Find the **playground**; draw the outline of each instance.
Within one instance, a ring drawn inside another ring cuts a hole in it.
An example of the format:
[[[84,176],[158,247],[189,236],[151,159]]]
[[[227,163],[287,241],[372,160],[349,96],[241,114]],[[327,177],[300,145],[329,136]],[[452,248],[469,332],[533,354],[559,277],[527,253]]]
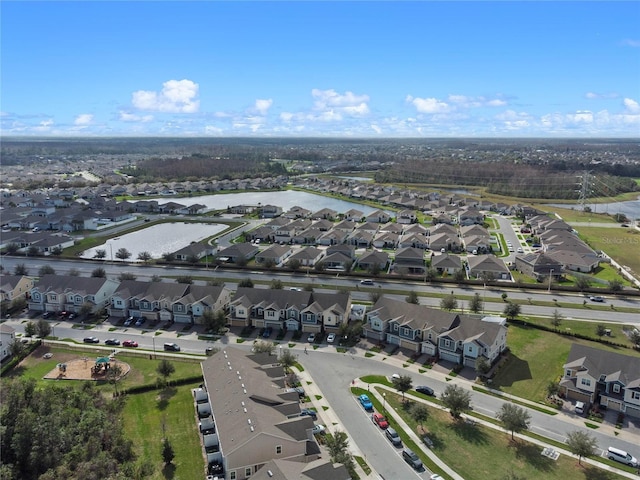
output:
[[[54,369],[44,376],[45,379],[68,380],[106,380],[108,371],[117,365],[120,370],[119,378],[123,378],[131,369],[130,364],[117,360],[114,355],[105,357],[84,357],[68,359],[62,362],[58,363]]]

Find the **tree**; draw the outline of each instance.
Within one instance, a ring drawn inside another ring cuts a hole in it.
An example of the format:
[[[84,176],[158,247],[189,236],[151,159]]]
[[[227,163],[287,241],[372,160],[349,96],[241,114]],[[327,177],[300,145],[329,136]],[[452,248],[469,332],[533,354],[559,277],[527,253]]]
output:
[[[189,275],[182,275],[177,277],[176,278],[176,283],[183,284],[189,284],[189,285],[193,284],[193,277]]]
[[[469,300],[468,309],[473,313],[480,313],[483,309],[483,302],[482,298],[480,294],[476,292],[473,297]]]
[[[425,275],[425,281],[430,282],[437,278],[438,274],[437,270],[431,267],[426,270]]]
[[[553,397],[559,393],[560,389],[560,387],[558,383],[554,381],[549,381],[546,387],[546,391],[547,395],[548,398]]]
[[[36,324],[36,335],[41,338],[44,338],[50,335],[51,331],[51,327],[49,323],[45,320],[44,319],[40,319]]]
[[[106,278],[106,272],[104,268],[100,267],[98,267],[91,272],[91,277],[94,278]]]
[[[376,304],[378,300],[382,297],[382,293],[378,291],[371,291],[369,294],[369,298],[372,303],[375,304]]]
[[[461,268],[462,269],[457,269],[454,273],[453,278],[455,281],[459,283],[464,281],[465,279],[466,281],[466,274],[465,270]]]
[[[291,259],[287,264],[290,269],[296,271],[300,269],[301,265],[300,261],[296,259]]]
[[[424,431],[423,426],[424,422],[428,419],[429,415],[429,411],[426,405],[422,403],[416,403],[411,410],[411,415]]]
[[[317,262],[314,266],[314,270],[318,272],[322,272],[325,271],[325,263],[323,262]]]
[[[579,458],[579,464],[581,464],[581,459],[592,454],[597,445],[596,438],[582,431],[574,431],[568,433],[566,443],[570,451]]]
[[[507,318],[507,320],[514,320],[520,313],[521,309],[520,305],[513,302],[508,302],[505,306],[504,310],[503,311],[504,314]]]
[[[456,298],[452,293],[442,298],[440,302],[440,308],[444,310],[451,311],[452,311],[458,308],[458,303]]]
[[[603,336],[606,334],[606,330],[607,330],[604,325],[598,324],[596,327],[596,335],[601,338]]]
[[[556,328],[558,328],[562,322],[563,316],[557,309],[555,309],[552,315],[551,322],[552,325]]]
[[[410,293],[405,297],[405,301],[408,303],[417,305],[420,303],[419,300],[417,292],[413,291],[408,292]]]
[[[333,463],[342,463],[347,469],[352,479],[357,477],[354,476],[355,471],[354,460],[348,448],[348,438],[346,433],[341,431],[335,431],[333,435],[326,437],[325,442],[327,448],[331,459]]]
[[[44,265],[39,269],[38,274],[39,276],[48,275],[55,275],[55,270],[52,266],[48,265]]]
[[[144,252],[140,252],[137,256],[137,259],[144,262],[144,263],[148,263],[152,258],[152,255],[147,251],[142,251]]]
[[[132,273],[127,272],[123,272],[118,276],[118,280],[121,282],[127,280],[136,280],[137,277]]]
[[[221,329],[225,326],[226,322],[224,311],[220,310],[214,313],[214,312],[210,310],[206,310],[203,314],[202,318],[206,331],[214,334],[219,333]]]
[[[270,285],[271,290],[272,289],[281,290],[283,289],[283,285],[282,281],[278,279],[273,279]]]
[[[285,373],[288,373],[293,365],[295,365],[297,361],[297,355],[293,354],[290,349],[285,349],[287,350],[283,350],[279,358],[279,363],[283,366]]]
[[[622,291],[623,287],[623,282],[619,279],[616,278],[609,281],[609,286],[610,290],[614,292],[618,292]]]
[[[238,287],[247,287],[252,288],[254,287],[254,283],[253,282],[250,278],[247,278],[242,280],[238,283]]]
[[[166,262],[170,263],[174,261],[175,261],[176,258],[174,253],[170,252],[166,253],[164,253],[163,252],[162,257]]]
[[[37,256],[40,252],[38,247],[34,245],[32,245],[28,247],[27,251],[27,255],[30,256]]]
[[[255,342],[252,350],[256,353],[268,353],[269,355],[273,355],[275,351],[276,345],[272,342],[268,342],[260,340]]]
[[[76,277],[80,276],[80,271],[76,268],[71,268],[68,273],[68,276],[72,276]]]
[[[115,253],[116,258],[121,259],[123,262],[131,257],[133,255],[126,248],[122,247],[117,250],[116,255]]]
[[[575,285],[581,292],[585,290],[590,287],[590,281],[587,277],[583,276],[579,276],[575,278]]]
[[[117,383],[121,376],[123,371],[121,367],[116,363],[112,363],[109,368],[106,372],[106,379],[108,383],[114,385],[114,389],[116,397],[118,394]]]
[[[151,277],[150,281],[153,282],[162,282],[162,277],[156,274],[155,274]]]
[[[270,258],[269,258],[265,260],[263,264],[264,267],[270,270],[274,269],[277,265],[274,259]]]
[[[412,378],[407,375],[401,375],[398,377],[392,377],[392,383],[394,387],[397,391],[402,393],[403,403],[405,400],[405,392],[412,388]]]
[[[457,419],[460,418],[462,412],[469,410],[471,405],[471,398],[470,393],[459,386],[454,384],[449,384],[441,395],[441,399],[445,407],[449,409],[452,416]]]
[[[93,258],[99,259],[103,259],[106,258],[106,250],[104,249],[96,249]]]
[[[170,441],[166,438],[163,439],[162,452],[162,457],[165,464],[166,465],[167,465],[171,464],[175,456],[174,450]]]
[[[15,255],[18,251],[20,249],[20,245],[12,242],[13,243],[9,243],[6,247],[6,252],[10,255]]]
[[[28,321],[25,325],[25,336],[30,337],[31,337],[35,336],[37,331],[36,324],[32,321]]]
[[[505,429],[511,431],[511,439],[514,440],[514,433],[519,433],[528,429],[530,425],[531,416],[526,410],[512,403],[504,403],[495,417],[504,424]]]
[[[63,254],[63,250],[60,246],[56,246],[51,250],[51,254],[54,256],[58,257]]]
[[[25,345],[18,340],[19,339],[14,339],[9,345],[9,354],[14,357],[18,357],[23,353],[25,349]]]
[[[80,307],[79,312],[77,312],[81,315],[86,316],[90,315],[93,311],[94,306],[92,303],[88,302],[84,302]]]
[[[639,346],[640,344],[640,330],[634,328],[634,329],[629,332],[629,339],[634,346]]]
[[[24,276],[28,275],[28,269],[27,269],[25,264],[23,263],[21,264],[16,264],[14,268],[14,275],[20,276]]]
[[[175,367],[168,359],[164,359],[159,362],[156,372],[163,377],[164,384],[167,385],[168,377],[174,373],[175,373]]]
[[[482,377],[485,377],[488,372],[490,371],[491,367],[491,365],[488,360],[484,357],[480,357],[476,362],[475,368],[477,373]]]

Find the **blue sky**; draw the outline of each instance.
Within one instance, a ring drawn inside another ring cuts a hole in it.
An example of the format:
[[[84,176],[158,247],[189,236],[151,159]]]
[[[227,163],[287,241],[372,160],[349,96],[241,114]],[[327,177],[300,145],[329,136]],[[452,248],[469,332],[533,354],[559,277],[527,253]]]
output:
[[[3,135],[40,136],[204,136],[451,137],[640,137],[640,2],[554,2],[430,2],[230,1],[226,2],[112,1],[37,2],[8,0],[0,3],[1,33],[0,121]]]

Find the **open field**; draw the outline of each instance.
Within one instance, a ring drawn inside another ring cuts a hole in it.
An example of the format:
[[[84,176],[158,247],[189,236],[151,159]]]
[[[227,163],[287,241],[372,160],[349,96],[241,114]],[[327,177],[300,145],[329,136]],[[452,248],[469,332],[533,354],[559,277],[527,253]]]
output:
[[[498,370],[491,387],[513,395],[535,401],[544,401],[546,397],[546,387],[549,382],[558,380],[563,371],[562,366],[565,363],[572,344],[578,343],[630,356],[640,357],[640,352],[629,349],[614,347],[599,343],[564,336],[530,327],[511,324],[508,331],[507,342],[510,349],[509,360]],[[612,341],[624,343],[621,338],[624,334],[619,330],[612,331],[613,336]],[[577,328],[572,321],[563,321],[560,328]],[[596,324],[589,324],[594,330]]]
[[[578,465],[577,458],[562,455],[556,462],[541,455],[541,448],[524,440],[511,441],[510,434],[504,431],[477,425],[471,425],[461,421],[454,421],[449,413],[438,408],[428,407],[429,416],[424,424],[424,428],[434,443],[433,451],[448,465],[464,478],[473,479],[488,478],[495,479],[508,478],[509,472],[516,472],[524,478],[533,479],[600,479],[604,480],[622,478],[617,475],[588,465]],[[418,436],[422,436],[422,429],[408,413],[403,405],[401,395],[386,392],[386,406],[395,410]],[[395,429],[396,425],[392,419],[390,423]],[[380,404],[375,407],[381,411]],[[421,458],[426,461],[424,453]]]
[[[640,275],[640,232],[634,229],[627,228],[578,227],[579,236],[593,248],[597,250],[602,250],[622,265],[628,266],[636,275]]]

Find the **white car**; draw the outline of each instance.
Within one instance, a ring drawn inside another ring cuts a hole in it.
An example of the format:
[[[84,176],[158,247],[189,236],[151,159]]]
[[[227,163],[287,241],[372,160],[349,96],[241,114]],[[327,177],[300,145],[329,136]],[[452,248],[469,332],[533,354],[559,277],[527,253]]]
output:
[[[307,336],[307,341],[311,343],[315,341],[315,333],[310,333],[308,337]]]
[[[333,343],[335,340],[335,335],[334,333],[330,333],[327,337],[327,343]]]
[[[315,434],[321,434],[325,433],[326,429],[323,425],[317,424],[313,426],[312,433]]]

